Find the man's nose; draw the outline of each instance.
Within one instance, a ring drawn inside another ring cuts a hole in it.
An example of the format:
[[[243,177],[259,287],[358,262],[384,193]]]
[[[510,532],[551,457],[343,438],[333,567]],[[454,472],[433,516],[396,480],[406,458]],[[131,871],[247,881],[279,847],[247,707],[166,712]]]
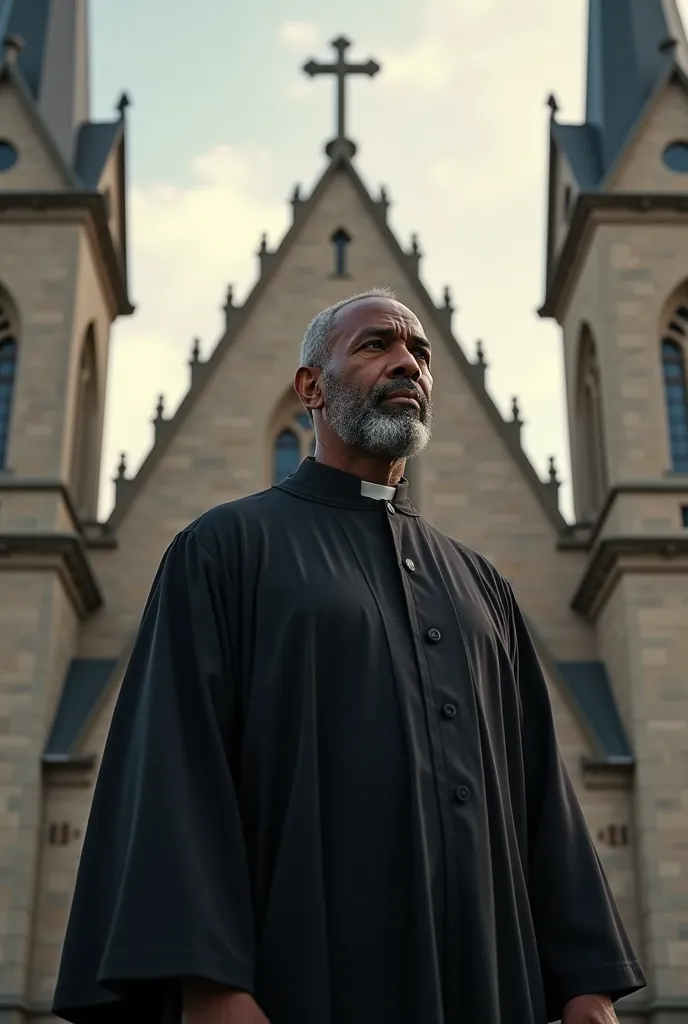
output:
[[[417,381],[421,376],[421,370],[419,365],[413,354],[406,349],[406,350],[397,356],[391,370],[390,376],[395,377],[401,377]]]

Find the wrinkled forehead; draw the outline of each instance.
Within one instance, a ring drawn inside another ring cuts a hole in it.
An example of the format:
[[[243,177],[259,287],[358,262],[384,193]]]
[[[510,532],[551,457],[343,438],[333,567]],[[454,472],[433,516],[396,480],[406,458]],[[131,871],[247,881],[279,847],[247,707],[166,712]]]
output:
[[[401,335],[411,334],[425,337],[425,332],[416,314],[398,301],[385,298],[368,297],[355,301],[343,307],[337,312],[334,323],[336,338],[349,338],[363,330],[378,328],[387,331],[393,330]]]

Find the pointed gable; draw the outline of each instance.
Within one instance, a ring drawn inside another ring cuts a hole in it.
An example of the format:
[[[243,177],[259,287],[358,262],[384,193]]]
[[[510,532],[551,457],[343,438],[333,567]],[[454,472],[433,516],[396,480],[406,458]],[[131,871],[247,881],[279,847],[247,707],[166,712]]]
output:
[[[17,55],[12,46],[6,46],[5,60],[0,67],[0,122],[3,126],[3,139],[14,147],[18,157],[15,165],[2,174],[2,191],[50,191],[77,187],[77,180],[46,126],[41,114],[17,64]]]
[[[619,161],[647,106],[677,65],[688,60],[688,43],[674,0],[588,0],[588,30],[585,122],[579,125],[561,124],[553,117],[550,132],[573,169],[579,189],[583,192],[593,192],[603,188],[610,173]]]
[[[256,329],[254,317],[273,304],[273,293],[278,292],[299,310],[293,328],[279,339],[266,339],[265,360],[281,347],[287,360],[275,394],[265,395],[266,409],[271,409],[293,377],[301,336],[309,320],[322,308],[356,291],[387,284],[417,311],[428,331],[435,335],[435,346],[440,343],[483,413],[500,444],[516,464],[522,480],[556,532],[566,525],[532,466],[450,330],[446,317],[437,309],[417,275],[417,258],[403,251],[386,222],[385,204],[374,202],[350,160],[344,157],[332,160],[308,200],[296,205],[294,222],[276,252],[263,253],[263,273],[242,308],[238,309],[229,330],[220,340],[208,362],[197,373],[193,385],[140,467],[136,477],[122,493],[109,521],[110,528],[118,529],[161,461],[176,446],[180,432],[196,406],[204,401],[204,390],[217,388],[217,379],[234,350],[250,344],[256,351],[262,331]],[[345,279],[334,275],[332,238],[343,229],[351,239],[351,268]],[[251,489],[260,489],[270,481],[255,474]],[[311,281],[313,259],[319,270],[317,283]]]
[[[20,39],[23,45],[18,60],[19,70],[52,138],[66,161],[71,163],[78,126],[89,120],[89,81],[87,0],[0,0],[0,42],[8,35]]]
[[[685,192],[688,169],[688,80],[677,67],[661,85],[647,105],[618,161],[610,173],[606,183],[608,191],[614,193],[652,194]]]

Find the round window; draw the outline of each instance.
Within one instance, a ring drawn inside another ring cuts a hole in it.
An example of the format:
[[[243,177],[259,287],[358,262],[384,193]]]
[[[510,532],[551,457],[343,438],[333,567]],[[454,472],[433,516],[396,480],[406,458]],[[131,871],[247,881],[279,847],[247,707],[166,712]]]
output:
[[[18,159],[18,152],[15,146],[9,141],[4,139],[0,139],[0,172],[8,171],[15,165]]]
[[[667,168],[673,172],[680,173],[688,173],[688,141],[674,141],[665,148],[663,155],[663,161]]]

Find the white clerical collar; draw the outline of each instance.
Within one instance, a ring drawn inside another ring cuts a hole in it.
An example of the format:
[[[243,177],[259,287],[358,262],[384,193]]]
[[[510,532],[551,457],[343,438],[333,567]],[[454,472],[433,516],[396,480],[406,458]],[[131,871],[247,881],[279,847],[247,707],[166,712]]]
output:
[[[361,481],[361,495],[367,497],[379,500],[393,501],[396,495],[396,487],[388,486],[366,481]]]

